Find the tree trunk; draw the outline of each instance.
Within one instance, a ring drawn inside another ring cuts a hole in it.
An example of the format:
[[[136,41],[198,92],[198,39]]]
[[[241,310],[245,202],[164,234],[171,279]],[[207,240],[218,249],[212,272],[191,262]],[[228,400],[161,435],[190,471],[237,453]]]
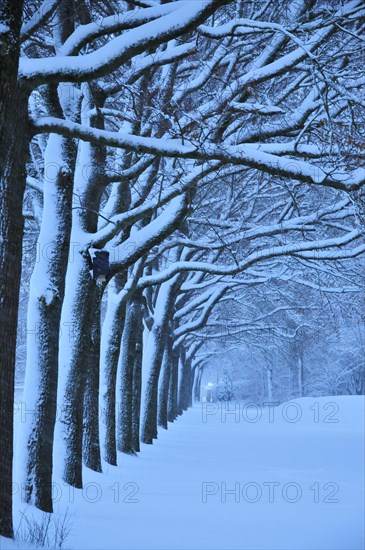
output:
[[[51,133],[45,153],[44,197],[42,223],[37,247],[41,252],[40,261],[35,264],[30,283],[27,326],[27,360],[24,395],[24,399],[27,409],[33,413],[26,416],[25,422],[22,426],[23,453],[26,458],[24,477],[20,476],[25,484],[25,501],[47,512],[52,512],[52,458],[54,429],[56,414],[58,363],[59,333],[61,310],[64,294],[66,270],[68,259],[71,225],[72,184],[75,159],[75,149],[72,141]],[[55,165],[54,158],[58,158],[61,164]],[[46,167],[52,166],[54,173]]]
[[[192,406],[193,402],[197,401],[196,396],[196,388],[199,374],[198,367],[197,365],[194,365],[193,369],[192,367],[191,378],[191,404]]]
[[[197,371],[195,375],[194,390],[194,399],[196,402],[200,402],[201,398],[201,382],[202,378],[203,370],[202,368],[197,367]]]
[[[17,79],[19,52],[19,35],[22,15],[23,1],[2,0],[0,7],[0,23],[3,30],[0,36],[0,212],[0,271],[1,275],[0,294],[0,346],[1,354],[0,377],[0,536],[13,537],[12,512],[13,411],[15,362],[18,310],[21,269],[23,224],[22,207],[25,183],[27,95],[19,89]]]
[[[40,261],[36,263],[31,278],[28,307],[27,360],[24,396],[26,407],[33,412],[23,425],[23,454],[26,458],[23,480],[25,501],[49,513],[53,511],[52,496],[53,445],[56,414],[58,366],[61,309],[64,296],[66,271],[68,263],[72,220],[72,204],[73,182],[76,157],[76,147],[73,140],[54,134],[50,134],[45,151],[43,185],[44,196],[41,228],[38,240],[38,249],[41,253]],[[50,115],[66,119],[69,113],[77,111],[78,100],[74,100],[64,84],[43,86],[42,94]],[[53,33],[57,52],[73,30],[74,22],[70,15],[71,0],[64,0],[56,12],[53,28]]]
[[[179,356],[179,351],[174,349],[172,355],[171,368],[171,372],[169,385],[168,402],[168,410],[167,414],[169,422],[174,422],[178,415],[177,411],[178,407],[178,401],[177,403],[178,393],[178,378]]]
[[[163,357],[170,329],[170,321],[173,315],[173,308],[175,299],[176,287],[179,276],[175,276],[172,280],[164,283],[160,286],[155,307],[153,324],[149,336],[146,348],[143,351],[144,368],[147,376],[147,380],[144,398],[144,409],[142,427],[141,441],[148,444],[152,444],[153,440],[157,438],[158,393],[158,387],[159,379]]]
[[[148,444],[153,444],[153,439],[157,439],[157,418],[158,396],[158,384],[164,349],[164,344],[166,335],[164,331],[165,327],[162,325],[154,325],[149,336],[147,349],[142,353],[146,353],[147,357],[148,367],[147,372],[149,372],[145,396],[144,411],[141,435],[141,442]]]
[[[133,391],[134,357],[136,345],[135,338],[135,321],[136,313],[132,297],[127,303],[125,320],[121,346],[120,359],[120,397],[118,427],[118,450],[122,452],[130,454],[134,452],[132,440],[132,419],[133,397]]]
[[[297,377],[298,387],[298,397],[303,397],[304,395],[304,367],[303,352],[301,349],[299,352],[297,368],[297,373],[298,379]]]
[[[101,380],[102,386],[100,394],[100,402],[102,429],[101,428],[103,442],[102,447],[104,460],[112,465],[117,465],[116,424],[116,394],[118,362],[125,317],[125,302],[118,299],[118,294],[122,289],[126,281],[125,275],[118,275],[108,284],[108,303],[107,310],[103,325],[101,344]]]
[[[72,223],[71,241],[76,248],[71,249],[66,279],[65,297],[61,315],[62,331],[60,350],[59,403],[60,419],[56,426],[58,451],[55,455],[58,461],[64,461],[61,466],[62,476],[65,482],[77,488],[82,488],[82,458],[84,407],[84,397],[87,379],[92,336],[91,327],[94,320],[98,317],[99,295],[95,291],[95,281],[91,280],[89,254],[85,247],[85,243],[92,241],[92,235],[97,229],[99,207],[104,183],[102,171],[105,164],[105,147],[90,144],[80,141],[79,145],[74,184],[74,215]],[[103,118],[98,114],[90,118],[90,111],[94,105],[89,86],[83,84],[82,122],[103,128]],[[71,327],[72,336],[70,342],[63,328],[67,326]],[[98,402],[98,395],[93,394],[91,398],[94,404]],[[98,433],[93,431],[94,444]],[[89,389],[97,390],[93,383]],[[96,369],[96,362],[92,368]]]
[[[266,370],[267,380],[267,390],[268,400],[270,403],[273,402],[273,371],[271,366],[268,366]]]
[[[167,430],[168,428],[168,411],[169,393],[170,381],[172,374],[172,367],[173,345],[174,342],[172,329],[171,327],[166,339],[165,353],[164,353],[162,366],[163,372],[162,378],[159,390],[158,417],[158,425]]]
[[[192,373],[192,369],[191,362],[192,364],[192,359],[187,357],[186,360],[186,386],[183,404],[183,410],[185,411],[191,406],[192,398],[192,384],[193,380]]]
[[[192,365],[193,360],[191,359],[190,358],[189,378],[189,386],[187,400],[187,408],[188,408],[192,407],[193,403],[193,391],[195,376],[195,369]]]
[[[133,390],[132,413],[132,446],[135,453],[140,452],[140,423],[141,401],[142,379],[142,374],[143,330],[141,303],[141,296],[139,293],[134,297],[137,307],[138,305],[138,313],[136,313],[135,330],[135,353],[133,375]]]
[[[54,444],[61,446],[56,450],[55,457],[62,462],[61,467],[62,476],[65,482],[77,488],[82,488],[82,456],[84,400],[84,395],[88,369],[89,354],[91,341],[91,331],[92,315],[94,308],[91,300],[93,296],[92,287],[95,283],[90,278],[88,262],[77,251],[73,262],[69,263],[66,280],[66,288],[65,297],[61,320],[62,332],[60,347],[59,363],[60,367],[58,405],[59,420],[56,424],[57,440]]]
[[[182,415],[184,411],[188,408],[188,399],[190,384],[190,361],[186,357],[185,349],[180,345],[180,357],[179,359],[180,375],[178,397],[178,414]]]
[[[172,340],[170,333],[167,338],[167,342],[164,353],[162,369],[163,373],[159,391],[158,419],[158,425],[165,429],[168,429],[168,400],[171,371]]]
[[[89,362],[85,388],[84,403],[83,448],[84,465],[95,471],[102,472],[100,449],[99,426],[99,376],[100,354],[100,316],[101,294],[100,288],[94,285],[90,294],[90,299],[95,305],[91,321],[91,344],[89,352]]]

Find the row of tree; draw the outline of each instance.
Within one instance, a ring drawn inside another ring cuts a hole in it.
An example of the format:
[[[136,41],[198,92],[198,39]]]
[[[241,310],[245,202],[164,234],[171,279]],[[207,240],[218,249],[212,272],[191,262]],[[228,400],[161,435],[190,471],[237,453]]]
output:
[[[291,0],[275,3],[259,0],[176,0],[77,0],[3,0],[0,6],[0,264],[1,268],[0,315],[1,382],[0,387],[0,534],[12,537],[13,400],[21,268],[27,285],[26,367],[23,398],[27,411],[16,459],[16,482],[24,484],[26,501],[45,511],[52,512],[52,479],[55,474],[74,487],[82,488],[82,465],[101,472],[102,460],[117,465],[117,451],[139,453],[140,442],[151,444],[159,432],[190,406],[193,395],[198,395],[204,363],[199,355],[221,331],[220,309],[227,302],[231,330],[240,332],[285,310],[285,326],[298,329],[298,309],[284,299],[286,286],[299,285],[330,294],[359,295],[364,283],[357,267],[365,250],[363,237],[364,171],[358,166],[363,150],[363,90],[361,30],[365,19],[363,1]],[[38,236],[29,279],[29,254],[22,253],[24,218]],[[260,292],[256,310],[236,319],[233,305],[256,289]],[[109,252],[107,279],[96,281],[91,272],[96,250]],[[279,311],[271,311],[267,296],[276,287]]]

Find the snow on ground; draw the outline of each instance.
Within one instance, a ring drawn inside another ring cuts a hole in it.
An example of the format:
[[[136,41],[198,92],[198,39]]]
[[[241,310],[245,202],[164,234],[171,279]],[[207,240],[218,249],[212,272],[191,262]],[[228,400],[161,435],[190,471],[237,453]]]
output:
[[[198,405],[183,415],[167,432],[162,431],[154,446],[143,446],[139,457],[121,455],[119,468],[105,465],[104,475],[85,470],[85,490],[73,490],[59,483],[55,508],[62,516],[68,505],[73,521],[72,532],[65,547],[75,549],[291,549],[332,549],[351,550],[364,548],[364,397],[345,396],[341,397],[305,398],[276,407],[268,407],[263,410],[240,403],[228,405],[236,414],[225,414],[224,405],[208,403]],[[0,539],[0,550],[28,547]]]

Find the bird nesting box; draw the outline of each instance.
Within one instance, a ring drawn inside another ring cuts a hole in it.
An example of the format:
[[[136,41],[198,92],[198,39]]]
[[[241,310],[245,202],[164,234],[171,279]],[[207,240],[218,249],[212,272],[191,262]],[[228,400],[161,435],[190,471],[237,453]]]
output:
[[[110,271],[109,264],[109,252],[105,250],[95,250],[95,248],[92,252],[92,276],[95,281],[99,284],[101,284],[106,281]]]

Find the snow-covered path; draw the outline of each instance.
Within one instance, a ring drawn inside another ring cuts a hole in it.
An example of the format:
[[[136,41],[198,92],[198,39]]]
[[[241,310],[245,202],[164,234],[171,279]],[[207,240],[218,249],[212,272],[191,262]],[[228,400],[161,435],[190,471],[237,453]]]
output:
[[[190,410],[165,432],[153,446],[143,446],[140,457],[121,456],[121,466],[117,468],[105,466],[104,475],[85,471],[85,491],[71,491],[62,484],[62,497],[55,507],[62,511],[68,505],[73,517],[73,528],[67,547],[78,549],[145,549],[200,549],[357,549],[364,548],[364,397],[330,397],[300,399],[280,407],[264,409],[256,422],[251,422],[260,411],[237,404],[237,414],[229,414],[222,423],[222,406],[210,404],[197,406]]]

